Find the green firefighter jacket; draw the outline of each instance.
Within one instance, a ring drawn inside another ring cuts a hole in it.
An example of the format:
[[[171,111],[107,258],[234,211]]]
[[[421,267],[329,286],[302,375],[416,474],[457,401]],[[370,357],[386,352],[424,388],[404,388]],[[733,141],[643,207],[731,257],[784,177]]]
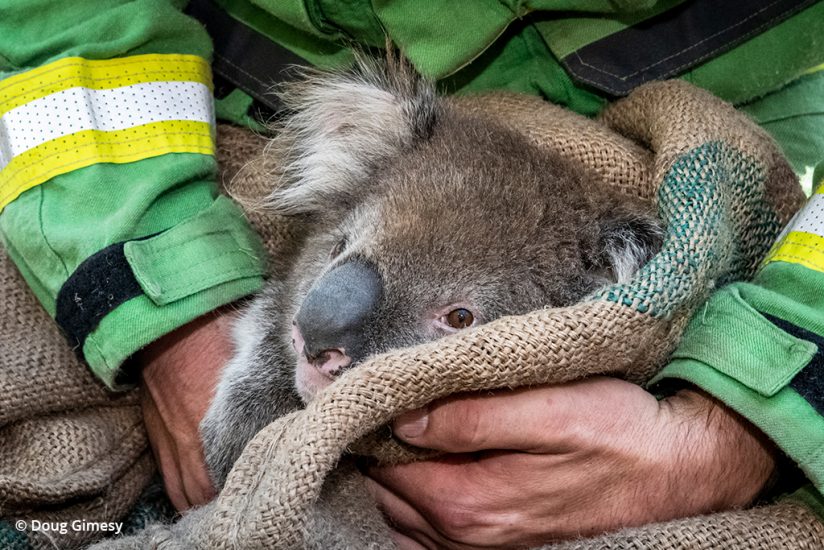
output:
[[[262,248],[237,206],[219,194],[215,180],[214,116],[255,127],[253,90],[221,90],[214,102],[210,60],[231,68],[251,82],[260,78],[237,65],[185,10],[186,0],[0,0],[0,233],[3,244],[36,295],[92,369],[111,388],[122,386],[124,363],[137,349],[208,311],[259,290],[265,270]],[[426,0],[198,0],[199,9],[217,9],[313,65],[336,66],[352,60],[347,42],[382,48],[387,35],[419,69],[451,94],[500,88],[538,95],[587,115],[595,115],[606,102],[648,79],[677,77],[691,81],[744,108],[779,140],[798,172],[811,178],[814,165],[824,157],[824,71],[814,69],[824,63],[824,2],[783,0],[747,3],[670,0],[479,0],[473,3]],[[736,284],[719,291],[694,319],[674,359],[658,379],[684,379],[701,387],[747,417],[797,462],[819,491],[824,490],[824,221],[824,194],[819,190],[776,247],[753,282]],[[812,182],[824,180],[824,164]],[[705,30],[698,38],[683,30]],[[713,10],[728,10],[726,20]]]

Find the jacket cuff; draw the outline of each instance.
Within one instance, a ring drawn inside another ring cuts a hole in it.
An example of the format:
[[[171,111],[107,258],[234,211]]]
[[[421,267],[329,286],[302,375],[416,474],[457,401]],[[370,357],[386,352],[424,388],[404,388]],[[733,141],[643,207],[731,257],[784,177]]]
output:
[[[763,432],[797,464],[820,493],[824,491],[824,418],[817,409],[818,403],[805,394],[806,379],[812,372],[810,367],[817,367],[820,351],[817,344],[784,331],[770,317],[757,311],[742,298],[741,288],[746,284],[728,286],[716,293],[691,321],[671,362],[649,383],[653,385],[669,379],[682,379],[709,393],[746,418]]]
[[[132,382],[121,367],[132,354],[167,333],[212,310],[259,290],[262,285],[265,262],[262,247],[237,206],[225,197],[219,196],[210,206],[196,215],[156,235],[110,246],[83,262],[66,282],[58,295],[56,320],[72,342],[76,345],[95,374],[111,389],[125,388]]]

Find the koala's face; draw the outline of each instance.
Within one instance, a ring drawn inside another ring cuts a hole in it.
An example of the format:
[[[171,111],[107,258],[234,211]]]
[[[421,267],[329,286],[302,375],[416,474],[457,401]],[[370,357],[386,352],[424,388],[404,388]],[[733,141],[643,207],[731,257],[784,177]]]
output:
[[[659,241],[657,222],[645,206],[609,191],[590,186],[582,170],[528,143],[522,136],[486,120],[470,117],[439,101],[421,81],[384,81],[372,74],[373,82],[356,81],[343,84],[361,87],[358,100],[374,102],[355,114],[352,102],[332,103],[324,113],[306,113],[299,132],[287,126],[293,132],[287,155],[297,149],[285,175],[287,184],[273,196],[273,204],[285,213],[307,216],[316,229],[302,252],[292,275],[288,341],[295,354],[296,389],[306,401],[340,374],[371,355],[427,341],[485,323],[505,315],[572,304],[601,285],[626,278],[649,257]],[[322,127],[305,129],[307,123],[319,120]],[[302,164],[314,153],[313,164]]]

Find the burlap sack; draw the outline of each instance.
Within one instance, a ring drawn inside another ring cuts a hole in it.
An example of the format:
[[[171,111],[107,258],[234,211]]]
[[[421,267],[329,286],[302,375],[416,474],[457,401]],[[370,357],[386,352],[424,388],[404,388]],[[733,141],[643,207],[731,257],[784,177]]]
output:
[[[34,521],[67,522],[77,519],[105,522],[118,520],[124,517],[154,473],[137,399],[135,393],[111,394],[94,378],[87,367],[79,362],[50,318],[38,303],[5,253],[0,253],[0,407],[0,549],[32,548],[43,549],[76,547],[97,537],[97,532],[66,529],[66,534],[30,530]],[[22,530],[14,525],[19,521],[27,522]]]
[[[380,437],[361,441],[399,413],[453,392],[570,380],[609,369],[640,383],[664,364],[693,308],[719,283],[750,276],[779,230],[803,200],[792,172],[769,137],[723,102],[680,82],[647,85],[608,109],[599,121],[587,120],[535,99],[500,94],[454,101],[462,108],[525,132],[532,140],[584,163],[597,175],[597,185],[613,185],[629,194],[656,199],[669,231],[663,250],[630,283],[608,288],[578,306],[506,318],[441,341],[377,357],[343,376],[304,410],[275,421],[252,441],[234,468],[220,497],[173,528],[159,526],[133,539],[101,545],[105,548],[144,548],[162,543],[167,548],[325,548],[321,542],[308,541],[324,481],[346,449],[357,443],[387,462],[407,459],[408,451]],[[48,517],[56,512],[89,519],[83,498],[99,503],[115,517],[135,499],[129,484],[146,454],[144,441],[128,443],[127,428],[107,428],[108,439],[75,432],[63,437],[64,427],[80,417],[84,427],[103,421],[116,426],[112,409],[127,411],[120,417],[140,422],[133,395],[109,397],[76,361],[5,258],[0,258],[0,297],[12,306],[0,314],[0,379],[8,405],[0,410],[0,442],[15,465],[0,464],[0,516]],[[751,511],[735,512],[630,530],[604,538],[570,543],[561,548],[821,548],[824,528],[804,506],[790,502]],[[262,196],[269,186],[267,161],[258,155],[264,141],[240,129],[221,128],[221,157],[225,179],[234,179],[233,191],[244,197]],[[301,240],[301,228],[252,209],[249,214],[271,252],[276,276]],[[380,527],[366,523],[365,547],[388,548]],[[24,461],[39,453],[68,458],[47,468]],[[48,497],[28,487],[64,487]],[[126,456],[131,448],[132,456],[119,466],[108,457]],[[109,483],[71,484],[76,477]],[[30,437],[35,426],[42,426],[39,444]],[[33,547],[47,547],[45,542],[30,534]],[[61,548],[78,541],[77,537],[59,541]]]

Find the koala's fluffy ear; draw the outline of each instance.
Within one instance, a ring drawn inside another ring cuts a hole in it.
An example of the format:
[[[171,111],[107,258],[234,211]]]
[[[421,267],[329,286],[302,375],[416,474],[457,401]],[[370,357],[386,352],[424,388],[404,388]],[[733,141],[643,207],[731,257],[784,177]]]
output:
[[[614,282],[624,283],[630,280],[636,272],[640,268],[659,250],[663,242],[664,230],[662,222],[643,206],[637,205],[633,202],[626,204],[618,204],[605,211],[598,220],[599,230],[599,263],[607,278]]]
[[[391,156],[398,155],[417,140],[427,137],[431,132],[436,117],[436,100],[434,86],[415,72],[408,62],[393,56],[382,62],[360,55],[353,70],[342,72],[305,71],[296,82],[285,87],[280,95],[287,108],[287,113],[272,144],[280,166],[278,172],[279,185],[266,202],[282,214],[313,214],[338,210],[354,205],[367,184],[374,169]]]

